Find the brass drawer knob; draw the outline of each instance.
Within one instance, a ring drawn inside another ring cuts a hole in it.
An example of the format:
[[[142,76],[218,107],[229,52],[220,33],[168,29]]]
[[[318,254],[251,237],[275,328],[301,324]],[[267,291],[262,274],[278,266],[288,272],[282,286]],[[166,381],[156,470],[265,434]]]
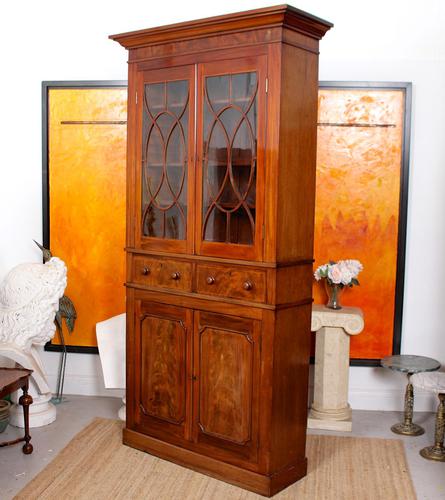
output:
[[[244,290],[248,291],[252,289],[253,287],[253,285],[251,281],[245,281],[243,285]]]
[[[148,267],[144,267],[141,272],[142,275],[148,275],[150,273],[150,269]]]
[[[206,281],[208,285],[213,285],[215,282],[215,278],[212,276],[210,276],[206,278]]]
[[[180,274],[179,272],[175,272],[171,274],[171,279],[175,280],[179,280],[180,278]]]

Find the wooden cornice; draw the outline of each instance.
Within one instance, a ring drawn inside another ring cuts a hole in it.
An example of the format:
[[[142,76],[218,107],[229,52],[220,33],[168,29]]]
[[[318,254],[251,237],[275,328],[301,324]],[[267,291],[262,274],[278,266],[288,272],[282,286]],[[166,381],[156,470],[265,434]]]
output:
[[[118,42],[125,48],[130,49],[154,45],[167,42],[187,40],[219,34],[233,33],[261,28],[285,27],[309,37],[320,40],[333,24],[288,5],[276,6],[185,22],[109,36],[109,38]]]

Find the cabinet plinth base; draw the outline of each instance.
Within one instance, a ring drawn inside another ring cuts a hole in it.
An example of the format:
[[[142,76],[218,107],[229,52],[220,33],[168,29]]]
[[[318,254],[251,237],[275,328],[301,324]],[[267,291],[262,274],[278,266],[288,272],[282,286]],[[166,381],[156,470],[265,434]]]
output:
[[[268,497],[272,496],[305,476],[307,472],[307,462],[306,458],[300,462],[294,464],[274,474],[265,475],[247,470],[177,446],[156,439],[125,428],[123,432],[123,440],[124,444],[188,468]]]

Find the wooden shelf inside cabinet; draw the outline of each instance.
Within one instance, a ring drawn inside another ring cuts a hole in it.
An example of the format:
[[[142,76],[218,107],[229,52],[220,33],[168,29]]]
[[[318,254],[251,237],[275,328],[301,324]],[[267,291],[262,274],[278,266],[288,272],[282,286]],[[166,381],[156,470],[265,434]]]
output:
[[[213,98],[211,102],[212,102],[212,105],[216,104],[220,105],[219,108],[229,107],[232,105],[242,104],[249,103],[252,101],[251,97],[234,97],[230,99],[226,98]]]
[[[219,202],[218,205],[227,210],[232,210],[236,208],[237,207],[243,207],[243,204],[234,202],[233,203],[225,202]],[[247,207],[251,210],[256,210],[256,206],[255,205],[250,203],[246,203]]]
[[[236,169],[240,168],[241,169],[254,168],[256,165],[256,159],[252,162],[247,163],[233,162],[234,161],[229,162],[225,161],[226,162],[220,161],[208,160],[204,157],[204,164],[205,164],[212,168],[214,167],[218,168],[221,167],[226,168],[230,165],[232,169]]]
[[[147,161],[146,160],[142,160],[142,164],[144,168],[179,168],[183,169],[187,166],[187,162],[183,163],[147,163]]]
[[[144,89],[143,103],[130,98],[128,107],[127,192],[127,238],[129,281],[127,289],[127,415],[124,443],[269,497],[306,475],[305,455],[310,335],[318,80],[318,42],[332,24],[286,5],[272,7],[112,36],[129,50],[129,97]]]
[[[257,149],[256,143],[252,145],[252,149],[232,148],[209,148],[205,142],[204,145],[204,161],[209,161],[213,164],[222,165],[226,165],[230,161],[232,165],[249,166],[256,161],[256,157],[251,153]]]
[[[166,110],[177,109],[182,110],[187,104],[186,102],[182,103],[173,103],[167,102],[166,104],[160,105],[152,105],[149,101],[148,103],[148,107],[150,111],[154,111],[161,112]]]

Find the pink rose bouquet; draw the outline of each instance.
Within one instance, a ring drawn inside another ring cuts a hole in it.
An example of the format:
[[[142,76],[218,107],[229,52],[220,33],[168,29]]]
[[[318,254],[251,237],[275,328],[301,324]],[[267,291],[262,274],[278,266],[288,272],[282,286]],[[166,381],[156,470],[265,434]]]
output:
[[[339,285],[340,289],[346,286],[352,287],[354,285],[359,285],[359,282],[357,278],[358,274],[363,270],[363,265],[357,260],[353,260],[341,260],[337,262],[331,261],[318,267],[314,274],[315,279],[318,281],[325,278],[329,285]]]

